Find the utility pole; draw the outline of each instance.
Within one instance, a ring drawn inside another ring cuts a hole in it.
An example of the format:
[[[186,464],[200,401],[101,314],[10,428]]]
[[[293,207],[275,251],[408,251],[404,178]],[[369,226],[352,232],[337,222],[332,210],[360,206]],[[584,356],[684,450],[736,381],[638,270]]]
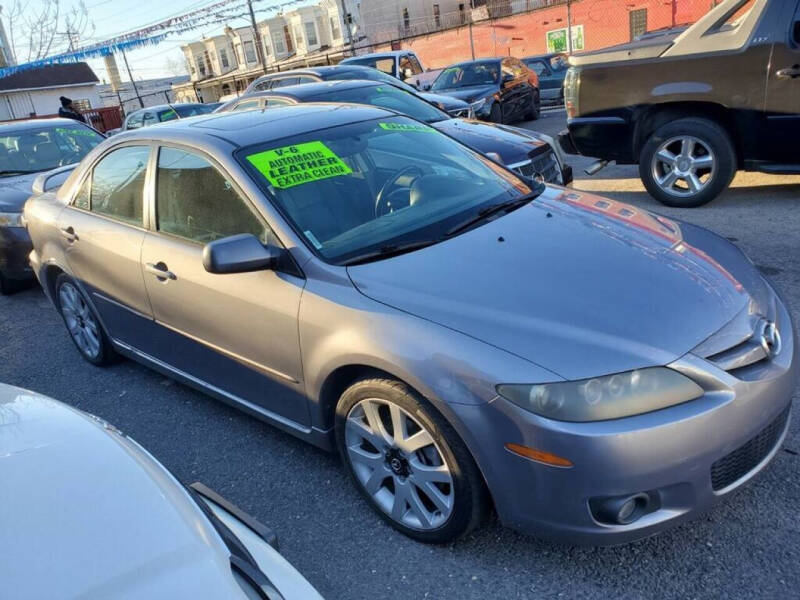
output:
[[[340,0],[341,7],[342,11],[342,22],[343,26],[347,29],[347,37],[351,50],[351,54],[355,56],[355,46],[351,28],[350,26],[352,23],[352,18],[346,9],[345,0]]]
[[[143,101],[140,95],[133,76],[130,69],[125,52],[121,50],[121,54],[122,54],[125,66],[133,87],[133,89],[138,100],[141,108],[145,108],[144,107]]]
[[[572,27],[572,19],[571,4],[571,0],[567,0],[567,45],[568,53],[570,56],[573,52]]]
[[[267,74],[267,66],[264,54],[264,50],[261,36],[257,26],[254,10],[252,4],[252,0],[247,0],[248,8],[256,46],[257,53],[257,57],[262,67],[263,72]]]
[[[470,0],[470,13],[468,17],[469,25],[469,36],[470,40],[471,56],[472,60],[475,60],[475,51],[473,33],[473,22],[474,0]]]

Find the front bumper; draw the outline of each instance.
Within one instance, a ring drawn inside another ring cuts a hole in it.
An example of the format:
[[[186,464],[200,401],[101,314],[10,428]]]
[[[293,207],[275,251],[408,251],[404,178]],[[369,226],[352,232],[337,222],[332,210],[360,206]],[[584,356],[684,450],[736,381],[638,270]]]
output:
[[[624,117],[581,117],[568,120],[568,128],[559,133],[558,140],[565,152],[572,154],[578,154],[610,161],[615,161],[620,164],[632,164],[638,162],[638,156],[634,156],[634,124]]]
[[[28,262],[28,256],[33,247],[30,237],[26,229],[22,227],[0,227],[0,270],[5,278],[23,280],[33,279],[34,274]]]
[[[731,375],[706,360],[688,354],[671,366],[695,379],[707,391],[701,398],[662,410],[623,419],[590,423],[557,422],[532,414],[499,397],[481,406],[452,406],[468,435],[468,442],[486,479],[498,513],[504,525],[532,534],[569,543],[604,545],[624,543],[659,533],[702,512],[763,469],[779,449],[789,427],[788,412],[800,369],[796,343],[787,311],[780,306],[778,323],[787,332],[781,352],[758,366],[746,367]],[[598,498],[625,496],[644,492],[653,498],[652,511],[627,525],[604,523],[593,508]],[[548,452],[572,461],[572,468],[553,467],[518,456],[505,449],[506,442]],[[742,447],[750,453],[754,438],[766,439],[762,432],[772,435],[745,471],[737,471],[720,487],[720,469],[742,456]],[[715,469],[715,479],[712,485],[712,464]]]

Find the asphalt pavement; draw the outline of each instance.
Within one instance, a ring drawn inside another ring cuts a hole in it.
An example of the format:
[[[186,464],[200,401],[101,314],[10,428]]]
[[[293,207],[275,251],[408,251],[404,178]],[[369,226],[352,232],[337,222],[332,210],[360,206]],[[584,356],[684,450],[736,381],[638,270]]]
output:
[[[800,436],[796,417],[782,450],[764,473],[699,519],[651,539],[613,548],[583,548],[547,543],[501,527],[495,520],[467,538],[449,546],[431,547],[414,542],[388,528],[367,506],[350,483],[338,459],[231,408],[127,360],[106,370],[93,367],[79,358],[58,315],[37,287],[0,299],[0,380],[46,394],[106,419],[142,444],[184,482],[203,481],[277,531],[282,552],[329,600],[379,598],[393,599],[676,598],[800,598]],[[633,167],[610,167],[589,179],[580,172],[591,160],[569,158],[576,167],[576,188],[609,196],[710,228],[736,242],[785,294],[796,323],[800,320],[800,178],[740,174],[726,195],[702,208],[678,211],[658,205],[645,194]],[[564,127],[564,112],[545,111],[541,119],[523,126],[553,134]]]

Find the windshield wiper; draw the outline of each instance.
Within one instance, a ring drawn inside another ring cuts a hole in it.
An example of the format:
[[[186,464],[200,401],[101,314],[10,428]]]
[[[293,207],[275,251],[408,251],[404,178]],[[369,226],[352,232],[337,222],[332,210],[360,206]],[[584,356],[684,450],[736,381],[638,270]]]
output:
[[[14,169],[9,170],[0,170],[0,176],[3,176],[19,174],[26,174],[37,173],[41,170],[30,170]]]
[[[383,246],[375,251],[356,256],[342,263],[343,266],[353,266],[391,257],[396,256],[427,247],[441,241],[441,239],[417,241],[401,244],[392,244]]]
[[[475,215],[445,232],[444,237],[448,238],[468,230],[485,221],[495,214],[502,213],[507,214],[527,204],[537,197],[541,192],[537,191],[532,193],[483,208]]]

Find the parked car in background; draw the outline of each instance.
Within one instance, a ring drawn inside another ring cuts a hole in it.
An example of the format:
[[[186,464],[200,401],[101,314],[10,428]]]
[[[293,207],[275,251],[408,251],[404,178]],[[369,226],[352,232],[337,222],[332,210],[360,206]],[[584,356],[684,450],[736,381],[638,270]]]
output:
[[[0,293],[7,294],[34,280],[34,275],[28,264],[28,255],[32,249],[32,244],[22,221],[23,205],[32,193],[35,181],[40,173],[77,163],[105,137],[89,125],[70,119],[57,118],[0,123]],[[66,174],[52,178],[60,184],[66,178]]]
[[[357,489],[378,514],[402,533],[424,542],[448,542],[480,525],[491,504],[507,526],[573,543],[614,544],[650,536],[700,514],[759,473],[777,452],[788,430],[791,401],[800,366],[790,312],[759,270],[731,242],[708,231],[611,200],[525,179],[420,121],[367,105],[311,103],[271,110],[234,112],[178,121],[108,139],[85,158],[57,193],[41,193],[29,199],[24,213],[35,248],[30,261],[82,357],[93,365],[107,364],[117,352],[242,409],[320,448],[338,449]],[[25,475],[52,485],[39,469],[24,469]],[[37,498],[52,507],[52,491]]]
[[[452,96],[469,103],[478,118],[496,123],[508,123],[520,120],[529,120],[538,119],[540,112],[540,95],[537,75],[517,59],[512,57],[483,59],[461,63],[445,68],[434,81],[430,88],[432,92]]]
[[[199,482],[184,488],[155,458],[128,436],[103,420],[36,393],[0,383],[0,471],[2,507],[0,514],[0,546],[9,550],[0,563],[0,575],[4,598],[64,600],[79,598],[124,598],[130,600],[171,600],[175,598],[321,600],[321,596],[277,551],[277,538],[271,530]]]
[[[419,58],[413,50],[399,50],[397,51],[383,52],[366,54],[345,58],[340,64],[358,65],[377,69],[400,80],[417,87],[417,77],[425,71]]]
[[[176,103],[148,107],[130,113],[126,118],[121,128],[107,132],[111,135],[124,131],[146,127],[173,120],[211,113],[221,105],[218,103]]]
[[[540,176],[548,183],[566,185],[572,181],[572,170],[564,161],[559,147],[551,137],[527,130],[472,120],[456,119],[417,96],[396,87],[372,81],[349,80],[303,84],[252,94],[228,105],[225,110],[231,111],[255,109],[268,109],[307,102],[356,103],[392,110],[428,124],[473,149],[498,160],[509,168],[526,177]]]
[[[565,87],[568,128],[560,137],[566,151],[624,164],[638,164],[640,176],[648,192],[659,202],[674,207],[697,207],[714,199],[728,187],[738,169],[779,174],[800,174],[800,154],[797,142],[800,137],[800,5],[776,0],[725,0],[678,36],[664,35],[599,52],[573,56]]]
[[[552,53],[543,55],[526,57],[521,60],[527,67],[536,73],[539,83],[540,96],[542,103],[564,105],[563,84],[569,67],[568,56],[564,53]]]
[[[242,97],[257,91],[265,91],[288,86],[321,81],[344,80],[370,80],[390,84],[415,94],[434,104],[452,116],[459,118],[471,118],[475,115],[467,103],[451,96],[420,92],[413,87],[377,69],[356,65],[338,65],[317,67],[279,72],[261,76],[249,85]]]

